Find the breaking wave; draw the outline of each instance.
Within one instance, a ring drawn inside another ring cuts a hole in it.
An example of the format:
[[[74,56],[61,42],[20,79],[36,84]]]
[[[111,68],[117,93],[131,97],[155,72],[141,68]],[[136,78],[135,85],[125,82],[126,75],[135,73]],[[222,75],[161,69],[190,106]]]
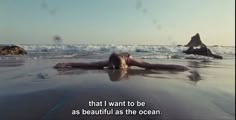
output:
[[[143,59],[148,59],[177,58],[182,58],[187,55],[182,53],[182,51],[187,49],[187,47],[181,46],[172,46],[150,45],[45,45],[37,45],[35,44],[27,45],[23,44],[25,45],[20,45],[30,54],[28,55],[33,57],[54,58],[75,58],[79,57],[79,58],[83,57],[90,58],[100,58],[105,57],[109,55],[113,52],[128,52],[132,54],[135,57]],[[221,55],[225,57],[234,57],[235,55],[235,47],[213,46],[208,47],[213,51],[211,52]]]

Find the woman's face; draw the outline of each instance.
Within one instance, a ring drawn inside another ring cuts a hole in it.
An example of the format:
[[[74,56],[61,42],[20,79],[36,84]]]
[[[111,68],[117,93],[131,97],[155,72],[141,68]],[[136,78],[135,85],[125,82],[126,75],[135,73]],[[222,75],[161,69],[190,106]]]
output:
[[[121,63],[120,68],[120,69],[124,69],[128,68],[128,66],[126,62],[126,60],[124,56],[119,56],[120,58]]]
[[[119,56],[121,55],[117,56],[115,57],[117,57],[116,60],[113,61],[113,60],[110,61],[109,68],[114,69],[124,69],[128,68],[128,65],[126,63],[126,57],[124,56]]]

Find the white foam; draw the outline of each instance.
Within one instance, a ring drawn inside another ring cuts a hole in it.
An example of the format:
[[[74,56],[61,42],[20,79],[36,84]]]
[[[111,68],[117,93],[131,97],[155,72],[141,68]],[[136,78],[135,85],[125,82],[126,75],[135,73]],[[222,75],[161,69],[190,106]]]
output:
[[[117,52],[129,52],[135,55],[145,59],[153,58],[172,58],[168,56],[177,55],[183,55],[182,51],[187,49],[187,47],[179,46],[169,46],[149,45],[20,45],[30,53],[51,53],[51,55],[55,54],[58,56],[59,53],[63,55],[60,56],[66,55],[63,57],[74,57],[76,53],[77,54],[82,54],[83,56],[89,54],[109,54],[116,51]],[[209,47],[212,51],[214,53],[225,56],[235,56],[235,47],[226,47],[219,46],[215,47]],[[147,54],[151,54],[151,56],[149,55],[145,55]]]

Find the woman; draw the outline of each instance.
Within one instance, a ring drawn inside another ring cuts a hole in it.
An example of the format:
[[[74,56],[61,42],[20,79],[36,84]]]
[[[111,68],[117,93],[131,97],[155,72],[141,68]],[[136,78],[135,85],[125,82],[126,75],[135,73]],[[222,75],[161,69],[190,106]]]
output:
[[[59,63],[54,66],[54,68],[72,68],[89,69],[103,69],[107,67],[107,68],[112,69],[126,69],[132,66],[135,66],[147,69],[151,69],[166,70],[178,70],[182,71],[189,70],[189,68],[184,66],[179,65],[165,64],[153,64],[141,61],[138,61],[132,58],[129,53],[112,53],[110,56],[108,61],[103,61],[88,63]]]

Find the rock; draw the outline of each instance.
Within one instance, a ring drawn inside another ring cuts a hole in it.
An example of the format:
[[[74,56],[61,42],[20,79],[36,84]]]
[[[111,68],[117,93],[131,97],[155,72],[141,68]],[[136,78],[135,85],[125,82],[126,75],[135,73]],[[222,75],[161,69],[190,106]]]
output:
[[[183,47],[181,46],[183,45],[180,44],[176,45],[176,47]]]
[[[192,37],[191,38],[191,39],[187,45],[184,46],[188,47],[192,47],[203,46],[207,46],[201,41],[199,33],[198,33]]]
[[[190,42],[186,45],[184,46],[190,47],[186,50],[182,52],[188,54],[200,55],[204,56],[211,57],[218,59],[223,59],[223,57],[222,56],[213,54],[210,49],[208,49],[206,45],[201,41],[199,33],[196,34],[196,35],[191,38]],[[195,47],[199,47],[200,45],[200,48],[193,48]]]
[[[14,45],[10,45],[6,46],[0,46],[0,55],[24,55],[28,53],[22,48],[22,47]]]
[[[181,59],[181,56],[179,55],[173,55],[169,57],[172,59]]]
[[[218,59],[223,59],[223,57],[222,56],[213,54],[210,49],[209,49],[205,46],[202,47],[193,49],[195,48],[191,47],[190,47],[185,51],[182,52],[188,54],[200,55],[204,56],[211,57]]]
[[[214,45],[211,47],[221,47],[218,45]]]

